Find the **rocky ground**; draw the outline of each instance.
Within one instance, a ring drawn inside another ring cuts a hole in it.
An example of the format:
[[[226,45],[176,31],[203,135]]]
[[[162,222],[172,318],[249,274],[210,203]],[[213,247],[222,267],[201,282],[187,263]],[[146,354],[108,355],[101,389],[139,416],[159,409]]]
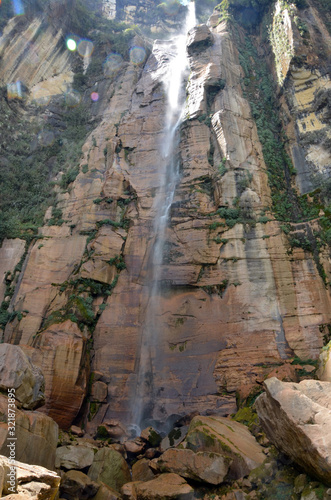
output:
[[[320,356],[318,373],[322,380],[305,379],[298,383],[284,382],[274,377],[264,380],[264,390],[253,403],[241,407],[237,413],[228,418],[216,416],[188,415],[177,420],[168,433],[148,427],[136,436],[119,421],[106,419],[93,436],[80,427],[72,425],[69,432],[61,431],[51,418],[34,409],[44,402],[44,377],[19,347],[3,343],[0,347],[0,354],[3,368],[0,372],[1,406],[0,440],[1,452],[8,455],[7,445],[10,438],[7,413],[8,399],[5,395],[10,387],[16,390],[16,447],[17,493],[12,496],[8,480],[11,463],[8,458],[0,457],[0,487],[4,498],[30,499],[105,500],[123,499],[128,500],[202,499],[230,500],[261,499],[326,500],[331,498],[331,436],[329,432],[331,421],[331,382],[329,377],[331,342]]]

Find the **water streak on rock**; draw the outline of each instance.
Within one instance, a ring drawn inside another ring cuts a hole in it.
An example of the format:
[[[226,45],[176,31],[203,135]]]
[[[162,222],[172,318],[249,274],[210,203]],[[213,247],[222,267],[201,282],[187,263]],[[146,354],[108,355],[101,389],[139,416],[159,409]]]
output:
[[[178,150],[179,140],[179,128],[182,121],[185,99],[184,79],[187,73],[188,66],[186,50],[186,34],[195,24],[195,5],[192,1],[189,5],[187,15],[182,32],[171,40],[155,42],[153,50],[154,55],[160,65],[166,68],[161,78],[166,94],[166,107],[164,132],[160,149],[160,155],[163,160],[160,164],[158,193],[155,199],[155,215],[153,231],[154,235],[154,243],[148,263],[147,282],[146,281],[147,306],[141,339],[140,352],[137,358],[137,385],[136,392],[133,398],[132,414],[134,423],[140,425],[143,419],[150,416],[155,396],[153,386],[153,373],[155,369],[155,364],[163,362],[155,352],[156,340],[162,333],[160,311],[161,271],[166,241],[166,232],[169,213],[180,177]],[[153,366],[153,359],[157,361]]]

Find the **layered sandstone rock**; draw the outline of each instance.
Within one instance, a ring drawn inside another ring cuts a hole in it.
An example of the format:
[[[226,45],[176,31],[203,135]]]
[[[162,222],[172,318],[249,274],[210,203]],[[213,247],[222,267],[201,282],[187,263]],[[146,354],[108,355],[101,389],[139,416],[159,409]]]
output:
[[[21,347],[3,343],[0,347],[0,389],[6,391],[14,389],[16,399],[23,408],[28,409],[34,409],[44,403],[44,394],[45,382],[41,370],[31,363],[31,361],[22,350]]]
[[[233,479],[237,479],[246,475],[253,469],[262,464],[265,458],[262,448],[244,425],[226,418],[218,417],[210,417],[198,416],[193,419],[190,425],[188,433],[186,438],[187,448],[196,452],[206,452],[218,454],[225,457],[228,461],[228,472],[227,477]]]
[[[57,474],[43,467],[35,465],[30,465],[18,461],[14,461],[14,464],[6,458],[2,456],[0,458],[0,469],[3,475],[4,479],[1,483],[0,494],[4,497],[9,498],[11,496],[23,499],[48,500],[53,500],[58,497],[60,478]],[[14,488],[8,479],[12,464],[15,467],[17,480],[16,485],[14,480]]]
[[[171,207],[169,226],[165,232],[166,250],[160,272],[162,286],[155,297],[149,298],[150,258],[155,238],[154,219],[162,200],[160,173],[164,174],[166,163],[159,153],[164,135],[166,101],[160,80],[165,73],[165,41],[157,42],[153,53],[141,66],[121,59],[117,75],[99,77],[100,98],[94,109],[101,121],[86,140],[80,161],[81,170],[68,192],[58,194],[58,205],[65,221],[62,226],[44,226],[40,231],[41,240],[31,246],[10,306],[15,311],[28,311],[7,324],[5,338],[7,342],[20,344],[44,374],[46,382],[46,412],[67,429],[78,414],[88,389],[87,382],[90,359],[86,354],[89,345],[93,370],[101,375],[92,383],[90,415],[85,418],[85,430],[94,435],[98,426],[114,417],[130,423],[136,403],[142,340],[150,309],[155,311],[157,333],[147,349],[148,367],[146,379],[147,390],[143,403],[149,416],[165,421],[169,415],[198,412],[228,415],[236,410],[236,390],[244,396],[271,371],[298,356],[304,359],[317,359],[324,340],[320,327],[330,322],[330,299],[312,254],[302,249],[290,251],[288,241],[278,222],[267,211],[269,220],[266,224],[259,221],[261,212],[271,205],[261,146],[248,101],[244,99],[241,86],[242,73],[235,44],[225,22],[219,23],[217,14],[209,25],[195,28],[189,35],[190,72],[185,119],[180,131],[178,152],[182,175]],[[51,92],[62,92],[69,68],[65,54],[57,51],[56,36],[53,41],[54,61],[40,75],[28,70],[36,97],[46,95],[40,78],[44,77]],[[308,90],[312,84],[316,92],[327,87],[327,78],[322,69],[312,75],[290,67],[286,59],[283,71],[292,71],[298,85],[295,99],[309,106],[301,109],[303,118],[313,99]],[[70,302],[83,281],[108,287],[97,295],[84,288],[83,299],[93,301],[94,316],[87,324],[81,316],[73,323]],[[238,209],[249,219],[228,224],[219,209]],[[9,79],[16,74],[14,61],[3,51],[3,64]],[[294,125],[289,113],[288,135],[294,140]],[[18,40],[15,34],[12,57],[18,52]],[[58,61],[62,69],[60,75],[52,75]],[[51,31],[47,30],[36,43],[43,43]],[[329,266],[326,253],[322,260],[327,274]],[[12,30],[9,26],[4,37],[7,45]],[[320,124],[325,120],[325,111],[318,111]],[[314,232],[319,228],[312,223],[303,223]],[[39,25],[37,20],[32,23],[32,32]],[[295,31],[289,29],[286,36],[291,37]]]
[[[36,344],[39,345],[37,349],[26,348],[26,352],[30,355],[34,363],[41,367],[45,377],[46,387],[45,393],[46,399],[46,404],[44,410],[53,418],[57,421],[60,426],[65,429],[69,427],[77,414],[81,406],[86,393],[87,381],[87,372],[88,368],[86,356],[86,348],[87,340],[82,333],[76,323],[68,320],[63,323],[54,324],[39,334]]]
[[[44,466],[50,469],[54,469],[55,461],[55,455],[58,437],[58,425],[49,417],[37,411],[24,411],[16,409],[14,413],[15,427],[14,437],[16,438],[15,445],[15,455],[16,459],[30,464],[34,464]],[[8,399],[1,395],[0,398],[0,411],[1,415],[0,430],[0,450],[3,455],[10,456],[10,450],[8,447],[8,440],[13,435],[8,432],[13,430],[13,426],[8,427]]]
[[[161,458],[157,460],[157,465],[162,472],[174,472],[182,477],[204,482],[215,485],[222,483],[227,474],[232,462],[231,458],[227,456],[223,456],[217,453],[203,452],[195,452],[189,449],[170,449],[163,453]]]
[[[331,464],[329,452],[331,444],[328,429],[330,425],[331,391],[331,384],[327,382],[321,382],[313,380],[304,380],[298,384],[282,382],[274,377],[265,381],[266,392],[256,400],[256,406],[261,423],[270,440],[282,451],[289,456],[307,472],[327,484],[331,484]]]

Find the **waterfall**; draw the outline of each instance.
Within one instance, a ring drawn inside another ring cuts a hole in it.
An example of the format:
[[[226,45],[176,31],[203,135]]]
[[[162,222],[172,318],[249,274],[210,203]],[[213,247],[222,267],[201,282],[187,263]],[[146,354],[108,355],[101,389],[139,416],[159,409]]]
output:
[[[161,333],[159,308],[160,284],[164,251],[169,213],[180,177],[178,152],[179,138],[179,127],[182,122],[185,100],[185,90],[184,81],[188,68],[186,49],[186,41],[187,33],[195,24],[195,6],[193,1],[188,4],[188,11],[182,31],[171,40],[154,42],[153,53],[157,60],[166,67],[161,79],[165,90],[166,98],[165,124],[160,153],[162,160],[160,164],[158,193],[155,199],[155,215],[153,231],[154,235],[154,243],[148,263],[148,280],[146,284],[147,306],[141,339],[140,351],[137,355],[136,367],[137,377],[136,392],[132,399],[132,428],[137,434],[139,427],[146,416],[151,416],[153,404],[155,397],[153,383],[154,364],[156,357],[156,339]]]

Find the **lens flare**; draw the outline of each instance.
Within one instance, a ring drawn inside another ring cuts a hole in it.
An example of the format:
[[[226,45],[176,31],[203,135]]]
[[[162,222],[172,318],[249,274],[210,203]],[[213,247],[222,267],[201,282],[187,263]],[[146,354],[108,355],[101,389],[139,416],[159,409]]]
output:
[[[8,99],[13,99],[17,98],[22,99],[22,90],[21,83],[22,82],[18,81],[16,82],[15,82],[7,84],[7,95]]]
[[[135,46],[130,49],[130,61],[134,64],[138,65],[143,63],[145,61],[146,57],[146,52],[144,48],[143,47]]]
[[[105,76],[112,77],[116,75],[119,71],[124,63],[123,58],[120,54],[114,53],[110,53],[107,57],[103,65],[103,71]]]
[[[91,94],[91,98],[93,102],[95,102],[99,100],[99,94],[96,92],[92,92]]]
[[[94,45],[93,44],[90,40],[82,39],[77,45],[77,50],[79,54],[83,57],[91,57],[92,54],[94,49]]]
[[[75,40],[71,38],[68,38],[66,42],[66,43],[68,50],[73,51],[75,51],[77,46],[77,44]]]
[[[81,101],[81,96],[78,91],[72,90],[65,95],[65,102],[67,106],[71,107],[75,107],[79,105]]]
[[[24,7],[21,0],[12,0],[13,7],[14,13],[14,15],[23,15],[24,13]]]

